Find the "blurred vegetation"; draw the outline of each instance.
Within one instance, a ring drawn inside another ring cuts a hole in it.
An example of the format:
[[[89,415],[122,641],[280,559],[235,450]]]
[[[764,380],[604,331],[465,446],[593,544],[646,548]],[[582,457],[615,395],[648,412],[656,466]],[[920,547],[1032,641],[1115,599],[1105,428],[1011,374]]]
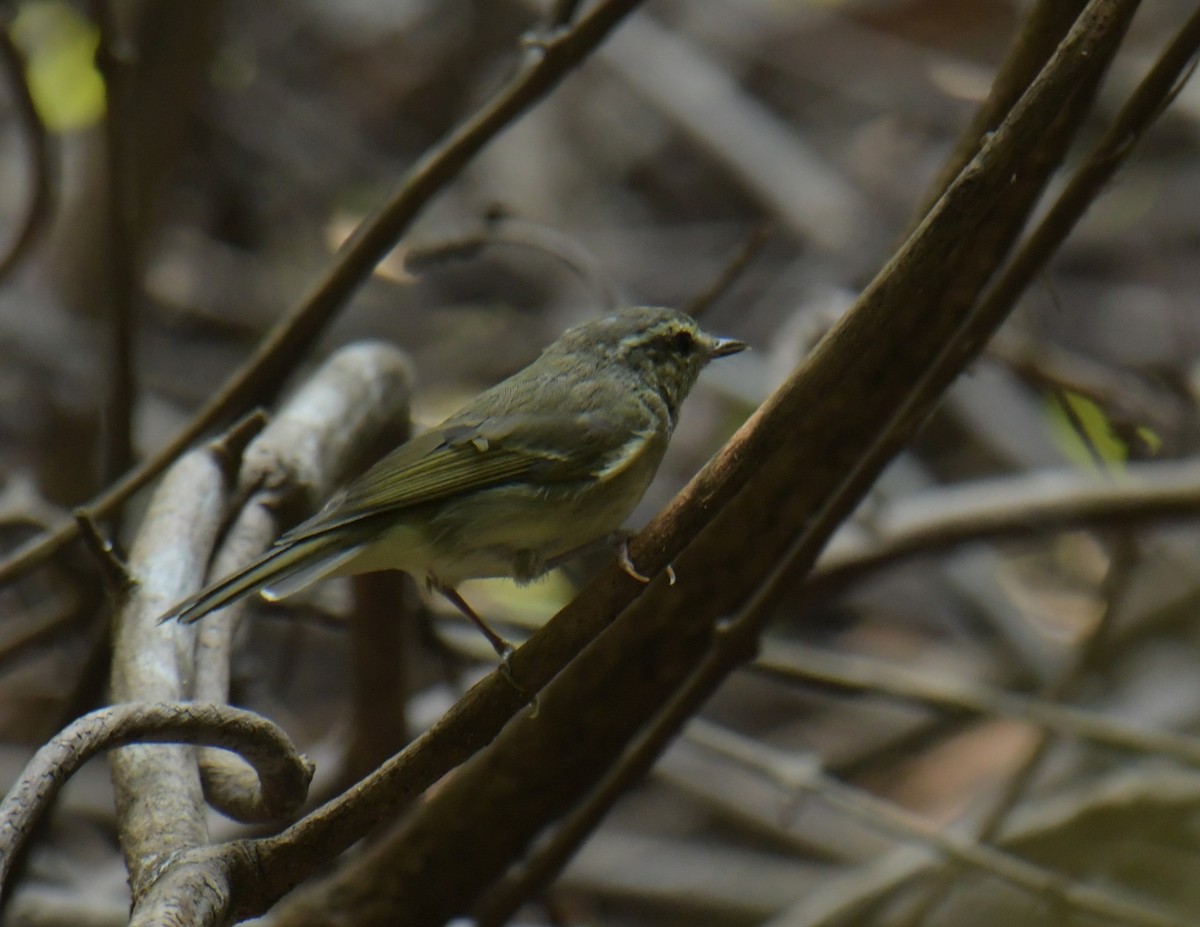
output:
[[[921,535],[910,549],[802,594],[777,611],[760,662],[732,676],[644,782],[621,801],[553,886],[518,915],[525,924],[867,925],[1093,923],[1064,909],[1072,893],[1016,888],[984,860],[933,839],[941,833],[967,846],[1011,789],[990,844],[1148,913],[1138,923],[1188,923],[1200,906],[1193,873],[1200,850],[1200,778],[1188,753],[1200,723],[1197,535],[1200,245],[1200,85],[1186,84],[981,357],[951,390],[830,547],[827,569],[856,544]],[[655,1],[629,19],[575,74],[489,146],[441,193],[308,354],[291,358],[294,383],[338,346],[367,337],[398,343],[415,366],[414,420],[435,422],[464,398],[522,366],[566,326],[624,301],[683,305],[704,292],[765,222],[773,234],[706,317],[705,327],[749,341],[753,351],[707,373],[635,524],[656,513],[799,363],[889,257],[977,106],[1031,4],[1021,0]],[[536,4],[389,0],[75,4],[33,0],[14,5],[7,26],[52,145],[40,166],[11,82],[0,100],[0,228],[19,234],[41,169],[53,180],[32,250],[0,283],[0,552],[15,551],[100,492],[120,470],[118,380],[131,377],[130,440],[137,460],[162,448],[334,261],[348,234],[384,201],[413,162],[502,83],[543,12]],[[77,543],[0,588],[0,782],[13,782],[32,751],[73,718],[106,702],[110,603],[92,555]],[[254,607],[233,663],[233,701],[273,718],[319,766],[314,797],[325,798],[366,770],[350,744],[354,663],[346,623],[356,594],[334,581],[295,605]],[[129,900],[106,769],[93,762],[70,782],[28,856],[3,920],[10,924],[125,923]],[[422,602],[403,631],[404,729],[379,735],[379,757],[429,726],[481,675],[489,650],[437,602]],[[1099,93],[1066,169],[1091,145],[1195,3],[1146,0]],[[463,591],[516,638],[571,598],[593,565],[586,562],[524,589],[488,581]],[[1128,504],[1063,525],[1050,515],[991,527],[1028,504],[1067,505],[1099,484],[1130,489]],[[101,526],[127,545],[144,498]],[[1052,711],[1060,701],[1081,711],[1065,719],[1013,707],[1017,696]],[[103,6],[120,38],[95,61]],[[212,814],[213,840],[255,832]],[[114,123],[126,160],[122,177],[108,173]],[[105,119],[105,79],[119,81],[121,110]],[[115,188],[123,198],[121,250],[107,204]],[[125,369],[116,317],[127,303]],[[1139,733],[1175,732],[1168,746]]]

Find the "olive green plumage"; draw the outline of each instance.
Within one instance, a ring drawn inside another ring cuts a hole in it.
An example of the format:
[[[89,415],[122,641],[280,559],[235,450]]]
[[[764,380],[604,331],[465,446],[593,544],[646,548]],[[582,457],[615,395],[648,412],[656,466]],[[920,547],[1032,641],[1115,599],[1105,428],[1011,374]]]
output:
[[[399,568],[448,591],[467,578],[506,576],[525,582],[543,573],[547,563],[617,530],[644,494],[663,457],[681,405],[708,360],[743,350],[744,343],[705,334],[688,315],[667,308],[639,307],[571,328],[528,366],[477,396],[443,423],[396,448],[332,498],[320,512],[281,537],[259,560],[180,603],[162,618],[190,622],[261,589],[268,598],[280,598],[321,577]]]

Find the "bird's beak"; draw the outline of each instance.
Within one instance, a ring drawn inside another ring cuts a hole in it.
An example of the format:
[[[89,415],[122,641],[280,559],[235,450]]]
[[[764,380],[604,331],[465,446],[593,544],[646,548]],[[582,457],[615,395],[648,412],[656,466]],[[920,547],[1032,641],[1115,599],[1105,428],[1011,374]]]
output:
[[[717,358],[732,355],[746,350],[749,346],[744,342],[729,338],[714,338],[712,347],[710,350],[710,358]]]

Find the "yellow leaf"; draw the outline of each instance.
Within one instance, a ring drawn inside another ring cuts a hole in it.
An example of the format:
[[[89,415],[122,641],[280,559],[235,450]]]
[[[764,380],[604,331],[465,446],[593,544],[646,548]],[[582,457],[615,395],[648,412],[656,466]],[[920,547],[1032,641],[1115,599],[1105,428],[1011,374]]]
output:
[[[1106,468],[1113,471],[1121,471],[1129,455],[1128,447],[1111,428],[1108,417],[1101,407],[1081,394],[1069,391],[1063,391],[1049,402],[1048,413],[1052,434],[1056,442],[1067,457],[1078,465],[1087,468],[1096,468],[1096,455],[1103,461]]]
[[[42,120],[50,131],[65,132],[87,128],[97,123],[105,113],[105,89],[103,79],[94,64],[99,37],[97,28],[63,0],[35,0],[21,6],[11,26],[13,40],[27,57],[26,76],[32,97]]]

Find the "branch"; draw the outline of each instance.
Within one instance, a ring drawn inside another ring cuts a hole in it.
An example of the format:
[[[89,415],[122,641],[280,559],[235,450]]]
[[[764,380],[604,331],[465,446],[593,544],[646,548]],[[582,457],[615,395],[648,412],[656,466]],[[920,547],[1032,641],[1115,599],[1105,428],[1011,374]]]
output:
[[[1170,758],[1189,766],[1200,768],[1200,739],[1187,735],[1153,730],[1109,719],[1097,713],[1061,705],[1047,699],[1014,694],[968,679],[954,679],[924,670],[913,670],[887,661],[859,655],[849,655],[792,643],[769,641],[754,664],[753,671],[769,677],[851,693],[872,693],[953,711],[1025,721],[1061,735],[1076,737],[1118,750]]]
[[[960,136],[954,150],[931,185],[923,204],[916,212],[918,219],[923,218],[967,164],[978,154],[988,136],[1007,116],[1054,53],[1058,44],[1069,31],[1086,4],[1086,0],[1039,0],[1024,19],[1020,32],[994,78],[987,98],[975,113],[969,125]]]
[[[178,702],[190,698],[195,629],[178,624],[158,625],[158,616],[198,586],[229,505],[225,474],[214,455],[198,449],[178,460],[157,487],[132,548],[128,568],[136,583],[114,615],[111,691],[115,702]],[[138,747],[116,751],[110,758],[118,816],[119,833],[135,900],[146,887],[162,860],[182,848],[201,845],[208,839],[203,799],[193,753],[182,746]]]
[[[803,367],[752,417],[720,454],[634,542],[633,560],[656,581],[642,587],[611,567],[514,655],[511,668],[522,686],[537,687],[546,669],[561,666],[617,614],[617,621],[540,693],[538,713],[514,717],[490,747],[446,782],[403,825],[325,883],[309,883],[276,913],[281,922],[321,924],[332,891],[341,910],[382,918],[401,910],[409,924],[439,923],[463,911],[519,857],[535,834],[579,800],[649,718],[694,674],[710,649],[715,621],[737,608],[749,590],[770,584],[773,563],[791,557],[813,559],[833,528],[855,504],[898,445],[880,451],[879,437],[908,413],[927,413],[937,396],[911,401],[922,374],[963,322],[985,277],[979,264],[971,266],[976,292],[959,287],[930,303],[930,287],[954,256],[981,252],[997,263],[1005,252],[990,226],[998,208],[1030,210],[1053,164],[1030,156],[1066,110],[1078,124],[1084,113],[1067,105],[1104,69],[1136,5],[1135,0],[1093,0],[1043,73],[918,229]],[[755,596],[690,696],[700,701],[743,659],[776,600]],[[494,733],[474,711],[471,730],[476,743]],[[660,574],[674,560],[680,582],[670,587]],[[416,763],[418,747],[405,752]],[[1016,222],[1003,224],[1015,236]]]
[[[6,23],[0,30],[0,67],[9,86],[16,114],[28,148],[29,168],[31,177],[29,198],[24,215],[6,250],[0,258],[0,280],[5,280],[27,255],[48,220],[52,204],[52,177],[54,173],[54,155],[47,132],[38,112],[25,77],[25,63],[20,50],[13,41]]]
[[[102,481],[117,479],[134,462],[133,433],[133,413],[137,389],[134,356],[136,326],[137,246],[131,220],[134,205],[130,194],[133,167],[129,141],[129,70],[117,47],[126,39],[118,34],[112,0],[92,0],[90,7],[99,32],[96,60],[105,88],[104,148],[106,161],[105,240],[106,304],[110,324],[107,390],[103,406],[103,454]]]
[[[62,786],[88,759],[103,751],[131,744],[157,743],[204,744],[236,752],[254,767],[265,801],[277,818],[291,814],[304,802],[313,768],[278,727],[255,713],[219,705],[192,703],[126,703],[103,708],[79,718],[38,750],[0,805],[0,895],[10,868],[32,828]]]
[[[805,595],[829,595],[878,570],[910,556],[935,552],[971,541],[1025,537],[1082,527],[1119,527],[1173,519],[1191,519],[1200,515],[1200,460],[1135,464],[1110,479],[1066,469],[1037,472],[1016,476],[973,481],[917,493],[884,506],[872,519],[870,539],[853,530],[835,537],[804,584]],[[798,573],[780,580],[794,587],[800,580]]]

